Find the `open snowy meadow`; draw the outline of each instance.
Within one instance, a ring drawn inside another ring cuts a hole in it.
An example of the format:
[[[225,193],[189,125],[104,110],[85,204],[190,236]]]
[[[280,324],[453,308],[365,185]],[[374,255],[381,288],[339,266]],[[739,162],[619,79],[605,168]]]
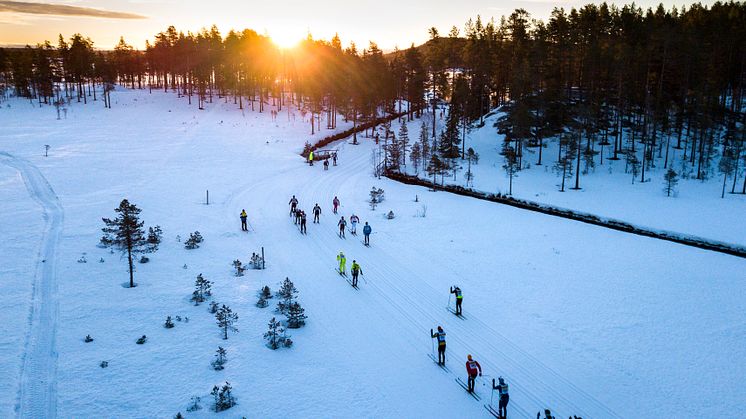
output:
[[[370,159],[377,145],[361,135],[359,146],[346,139],[329,146],[339,150],[338,166],[307,165],[299,154],[305,145],[333,132],[325,129],[311,137],[310,126],[296,110],[285,108],[277,116],[240,109],[217,98],[202,111],[171,93],[116,89],[111,110],[97,103],[73,104],[59,121],[53,106],[40,108],[24,99],[9,99],[0,110],[0,278],[4,298],[0,315],[0,417],[121,418],[222,417],[291,418],[407,417],[488,418],[492,379],[502,375],[510,385],[509,417],[531,418],[547,407],[560,419],[575,415],[587,418],[736,417],[746,398],[743,380],[746,375],[746,259],[675,244],[374,177]],[[591,177],[586,192],[558,194],[552,173],[544,175],[545,197],[525,185],[539,183],[535,168],[514,182],[515,194],[525,197],[646,225],[745,245],[744,199],[734,197],[695,209],[690,195],[666,200],[656,179],[644,192],[645,211],[637,211],[626,178],[601,191]],[[128,288],[127,258],[98,246],[104,217],[111,218],[124,197],[141,208],[145,227],[161,225],[164,241],[146,264],[136,263],[135,288]],[[255,305],[263,285],[275,292],[286,277],[293,281],[308,318],[304,328],[288,330],[293,347],[270,350],[262,336],[275,312],[276,296],[265,309]],[[506,179],[497,162],[497,135],[491,121],[469,137],[483,158],[474,186],[491,191],[504,190]],[[190,300],[197,274],[213,282],[212,300],[228,306],[240,316],[225,341],[206,303],[196,306]],[[361,234],[337,237],[337,218],[354,214],[372,226],[371,247],[364,247]],[[467,353],[480,362],[485,376],[477,380],[478,403],[454,381],[464,378]],[[230,381],[238,404],[224,413],[210,411],[212,387]],[[360,263],[364,274],[357,290],[335,271],[339,251]],[[440,369],[429,356],[434,348],[429,332],[441,324],[447,334],[447,369]],[[236,276],[232,261],[245,261],[264,248],[267,268]],[[301,235],[289,215],[288,201],[293,194],[309,216],[307,235]],[[449,287],[459,285],[464,293],[464,319],[449,313]],[[383,188],[386,199],[373,211],[368,202],[370,187]],[[228,361],[220,372],[210,366],[219,345],[226,349]],[[198,249],[184,249],[184,240],[196,230],[205,238]],[[322,206],[321,223],[311,224],[311,207]],[[248,212],[249,232],[240,230],[239,212]],[[718,180],[701,187],[717,199]],[[173,328],[164,328],[165,317],[180,318]],[[340,215],[331,213],[335,195],[341,202]],[[199,410],[187,411],[195,396],[201,398]],[[338,132],[352,127],[339,118]]]

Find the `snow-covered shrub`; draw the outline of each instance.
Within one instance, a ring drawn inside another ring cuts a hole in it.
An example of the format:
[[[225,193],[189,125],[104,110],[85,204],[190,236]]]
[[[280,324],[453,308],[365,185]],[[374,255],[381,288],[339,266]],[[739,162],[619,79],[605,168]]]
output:
[[[262,296],[260,296],[256,304],[256,306],[260,308],[264,308],[268,306],[268,303],[266,299]]]
[[[201,410],[201,397],[195,396],[191,397],[191,401],[190,405],[185,409],[189,412],[193,412],[196,411]]]
[[[199,244],[203,242],[203,238],[199,232],[200,231],[194,231],[196,232],[190,234],[189,238],[185,241],[185,248],[188,249],[194,249],[199,248]]]
[[[375,210],[377,205],[385,200],[385,194],[383,190],[379,188],[372,187],[370,194],[369,203],[371,207],[371,210]]]
[[[229,382],[226,381],[224,385],[220,387],[214,386],[211,394],[214,398],[214,404],[213,408],[215,412],[221,412],[231,408],[236,404],[235,398],[232,394],[232,388]]]
[[[102,368],[107,368],[109,363],[107,362],[109,361],[101,361],[99,365]]]
[[[169,329],[174,327],[174,324],[172,320],[171,316],[167,316],[164,326],[165,328]]]
[[[85,253],[76,261],[79,263],[87,263],[87,259],[86,258]]]
[[[211,363],[213,369],[218,371],[224,369],[224,365],[227,361],[227,354],[225,349],[219,346],[215,355],[215,359]]]
[[[89,343],[93,341],[94,340],[90,335],[89,333],[84,339],[85,344],[86,343]]]
[[[151,260],[146,256],[142,255],[140,259],[139,258],[139,263],[143,264],[146,263],[147,263]]]
[[[270,289],[269,286],[265,285],[262,289],[261,292],[261,296],[265,299],[270,299],[272,298],[272,294]]]
[[[297,295],[298,292],[293,283],[287,276],[282,284],[280,289],[277,293],[278,297],[282,300],[278,302],[276,311],[285,315],[290,305]]]
[[[136,343],[141,345],[142,344],[146,343],[147,339],[146,335],[142,335],[141,337],[136,340]]]
[[[235,276],[239,277],[242,276],[246,268],[245,268],[240,260],[237,259],[233,261],[233,266],[236,271]]]
[[[179,412],[177,412],[177,413],[174,417],[174,419],[185,419],[183,415]]]

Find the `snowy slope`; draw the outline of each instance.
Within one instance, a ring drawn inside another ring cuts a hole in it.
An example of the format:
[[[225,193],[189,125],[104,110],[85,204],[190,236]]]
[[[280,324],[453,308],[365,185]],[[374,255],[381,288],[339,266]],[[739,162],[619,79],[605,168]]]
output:
[[[370,156],[373,146],[367,139],[357,146],[340,142],[340,165],[323,172],[321,164],[309,168],[297,154],[308,137],[308,124],[298,120],[272,122],[268,114],[242,113],[231,105],[217,103],[200,112],[170,94],[120,91],[113,109],[76,105],[63,121],[55,121],[54,109],[30,107],[20,100],[0,112],[0,149],[38,166],[59,198],[65,217],[57,252],[57,417],[172,417],[179,410],[188,417],[213,417],[205,402],[201,412],[187,413],[185,410],[192,395],[206,399],[212,386],[228,379],[240,404],[222,415],[227,417],[488,417],[488,413],[454,382],[469,352],[481,363],[489,377],[478,383],[478,392],[488,401],[490,377],[505,376],[512,389],[510,410],[522,418],[549,406],[560,417],[661,417],[686,405],[691,416],[725,416],[746,398],[740,380],[746,367],[734,361],[746,357],[742,276],[745,260],[370,177]],[[125,196],[141,208],[146,225],[161,224],[166,234],[161,248],[148,264],[137,264],[136,289],[127,289],[126,261],[96,247],[103,217],[113,215],[113,210]],[[6,166],[0,174],[13,186],[1,191],[19,202],[17,210],[1,207],[3,236],[35,235],[17,246],[2,247],[12,255],[12,274],[32,283],[34,261],[25,248],[39,248],[44,227],[39,208]],[[256,292],[265,283],[275,290],[285,277],[294,280],[309,318],[306,328],[290,331],[296,346],[290,349],[271,351],[262,344],[267,321],[275,314],[268,308],[255,308]],[[230,305],[239,314],[238,333],[223,341],[205,305],[195,307],[187,301],[199,272],[214,282],[214,300]],[[373,226],[372,247],[349,235],[345,241],[336,236],[336,218],[330,213],[335,194],[342,202],[341,215],[357,214]],[[322,224],[309,224],[307,236],[300,235],[288,216],[287,199],[296,194],[307,213],[317,201],[323,207]],[[336,253],[360,261],[366,280],[356,292],[334,272]],[[442,372],[426,355],[431,352],[430,328],[442,325],[448,334],[449,373]],[[232,276],[231,262],[264,246],[268,269]],[[454,317],[446,309],[449,287],[457,282],[465,290],[465,320]],[[0,348],[0,362],[19,370],[19,338]],[[185,250],[175,239],[198,229],[206,239],[201,249]],[[371,185],[386,189],[387,200],[373,213],[365,201]],[[210,362],[219,344],[228,350],[228,363],[221,373],[210,369]],[[30,304],[4,304],[0,310],[3,320],[27,314]],[[245,207],[254,231],[241,233],[237,214]],[[190,317],[169,330],[161,327],[167,315]],[[33,228],[21,230],[14,226],[20,216]],[[51,144],[50,157],[43,158],[43,144]],[[210,189],[211,205],[204,205],[204,191]],[[384,212],[395,211],[396,219],[384,220]],[[148,344],[133,343],[145,333]],[[83,336],[91,334],[95,342],[83,343]],[[85,251],[88,263],[76,262]]]

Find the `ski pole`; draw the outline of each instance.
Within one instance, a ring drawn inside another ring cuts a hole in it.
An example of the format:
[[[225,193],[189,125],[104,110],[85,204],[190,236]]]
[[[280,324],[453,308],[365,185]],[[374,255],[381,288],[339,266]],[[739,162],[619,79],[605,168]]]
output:
[[[367,280],[362,272],[361,271],[361,275],[366,285],[368,284],[367,281]]]
[[[431,338],[431,351],[433,355],[435,354],[434,347],[434,342],[432,337],[433,335],[433,329],[431,329],[431,334],[430,332]]]
[[[451,309],[450,308],[451,295],[449,292],[449,296],[447,308]]]

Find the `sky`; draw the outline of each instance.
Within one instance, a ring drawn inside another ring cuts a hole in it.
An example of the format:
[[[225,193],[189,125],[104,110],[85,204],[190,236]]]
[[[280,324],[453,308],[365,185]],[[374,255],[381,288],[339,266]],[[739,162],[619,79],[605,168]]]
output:
[[[554,7],[563,7],[568,10],[591,2],[571,0],[520,0],[508,1],[486,0],[375,0],[302,0],[259,1],[255,0],[86,0],[0,1],[0,45],[33,45],[47,39],[56,44],[59,33],[68,38],[76,32],[92,38],[95,48],[110,49],[124,36],[127,42],[139,49],[144,48],[145,41],[172,24],[179,30],[195,32],[215,24],[224,35],[228,30],[249,28],[272,37],[280,46],[289,47],[310,33],[316,39],[329,39],[338,32],[345,47],[352,41],[361,49],[367,46],[369,41],[374,41],[385,51],[422,43],[428,39],[428,28],[435,27],[445,36],[454,25],[462,31],[465,21],[481,14],[483,21],[509,14],[517,8],[524,8],[535,18],[546,19]],[[637,0],[636,4],[643,8],[654,7],[660,1],[652,0]],[[690,4],[664,2],[667,8],[673,5]],[[702,1],[707,6],[715,1]]]

